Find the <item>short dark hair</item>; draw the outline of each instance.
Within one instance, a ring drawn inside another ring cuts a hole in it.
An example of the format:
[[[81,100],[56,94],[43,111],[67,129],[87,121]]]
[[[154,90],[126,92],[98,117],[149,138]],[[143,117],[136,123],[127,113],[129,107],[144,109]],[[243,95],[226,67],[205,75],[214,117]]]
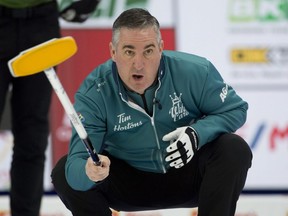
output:
[[[157,37],[159,44],[161,40],[160,25],[157,19],[149,13],[146,9],[140,8],[133,8],[125,11],[121,13],[115,21],[114,21],[112,29],[112,41],[113,45],[116,45],[119,39],[119,33],[121,28],[137,29],[138,28],[140,29],[150,27],[154,27],[156,34],[157,32],[158,38]]]

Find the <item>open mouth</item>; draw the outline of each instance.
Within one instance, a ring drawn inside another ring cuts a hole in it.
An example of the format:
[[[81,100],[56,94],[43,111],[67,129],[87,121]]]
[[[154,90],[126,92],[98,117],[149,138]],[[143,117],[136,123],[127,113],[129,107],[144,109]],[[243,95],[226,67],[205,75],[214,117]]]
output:
[[[132,75],[133,79],[137,81],[141,80],[143,77],[143,75]]]

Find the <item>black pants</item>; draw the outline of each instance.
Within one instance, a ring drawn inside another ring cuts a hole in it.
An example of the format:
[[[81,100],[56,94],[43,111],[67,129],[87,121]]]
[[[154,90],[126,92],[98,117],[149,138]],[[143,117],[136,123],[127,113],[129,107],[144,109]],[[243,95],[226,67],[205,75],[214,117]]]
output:
[[[135,211],[173,208],[198,207],[198,216],[230,216],[234,215],[237,201],[245,183],[248,169],[251,165],[252,155],[250,148],[244,140],[238,136],[233,134],[224,134],[214,141],[205,145],[197,152],[189,163],[180,169],[171,169],[165,174],[150,173],[137,170],[120,160],[108,155],[111,161],[110,172],[109,176],[100,184],[88,191],[77,191],[72,189],[67,183],[65,176],[65,168],[66,156],[59,160],[52,172],[52,181],[59,196],[68,209],[72,212],[74,216],[111,216],[110,208],[120,211]]]
[[[58,21],[58,11],[56,1],[27,9],[14,10],[0,6],[0,122],[5,104],[7,94],[11,85],[11,106],[12,129],[14,140],[13,155],[10,173],[11,177],[10,203],[12,216],[39,216],[39,212],[43,190],[43,180],[45,156],[45,151],[48,143],[49,127],[48,117],[52,90],[50,83],[43,72],[35,75],[19,78],[13,78],[10,74],[7,64],[7,61],[19,54],[19,52],[53,38],[60,38],[60,29]]]

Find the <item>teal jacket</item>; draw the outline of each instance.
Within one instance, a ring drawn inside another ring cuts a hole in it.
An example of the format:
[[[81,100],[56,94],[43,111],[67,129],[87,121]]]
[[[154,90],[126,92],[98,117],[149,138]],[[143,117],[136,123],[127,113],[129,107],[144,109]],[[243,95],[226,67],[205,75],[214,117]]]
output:
[[[137,169],[149,172],[166,173],[170,166],[164,161],[165,149],[170,143],[162,141],[163,136],[179,127],[189,125],[196,131],[199,141],[199,148],[211,141],[221,134],[234,132],[245,123],[247,114],[248,104],[239,97],[230,85],[225,83],[217,70],[210,61],[198,56],[174,51],[164,51],[162,56],[158,74],[158,82],[146,90],[144,99],[139,95],[126,91],[118,76],[115,64],[111,59],[99,66],[86,78],[75,95],[75,107],[84,125],[96,151],[100,153],[104,150],[113,156],[123,160]],[[88,179],[85,173],[85,165],[88,155],[85,148],[74,129],[73,128],[66,168],[66,177],[69,184],[76,190],[87,190],[97,184]],[[148,108],[144,109],[144,100]]]

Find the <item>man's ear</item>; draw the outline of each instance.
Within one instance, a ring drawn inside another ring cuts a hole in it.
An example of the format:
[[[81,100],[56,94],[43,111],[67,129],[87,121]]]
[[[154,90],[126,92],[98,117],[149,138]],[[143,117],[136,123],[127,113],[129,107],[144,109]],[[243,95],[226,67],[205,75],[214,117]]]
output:
[[[160,50],[161,55],[164,49],[164,41],[162,39],[160,42],[160,48],[159,46]]]
[[[115,61],[115,55],[116,51],[111,41],[109,44],[110,55],[113,61]]]

